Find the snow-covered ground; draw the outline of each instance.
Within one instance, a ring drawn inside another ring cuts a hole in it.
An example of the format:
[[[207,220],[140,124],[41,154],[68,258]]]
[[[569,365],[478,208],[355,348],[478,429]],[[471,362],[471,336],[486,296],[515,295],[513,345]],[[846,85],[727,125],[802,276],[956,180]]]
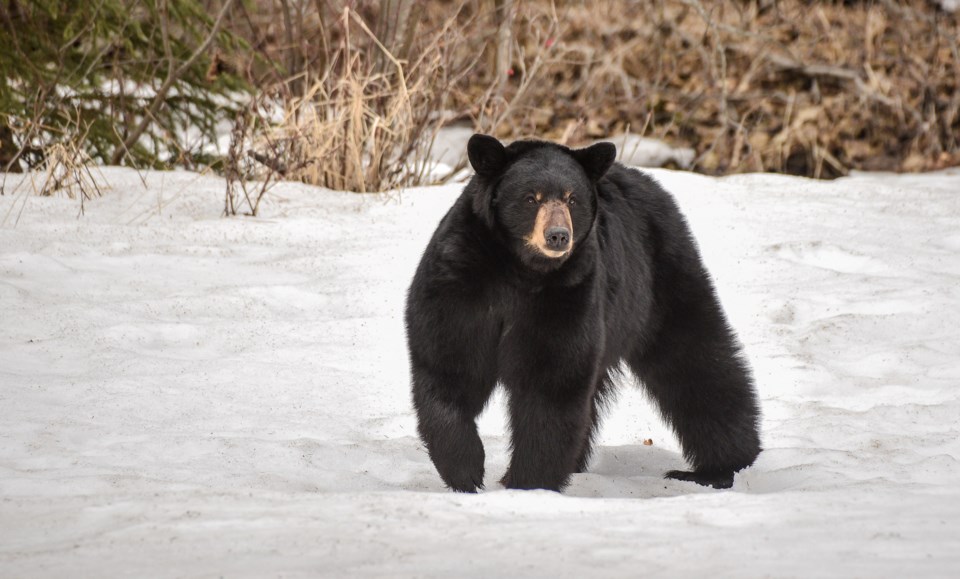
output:
[[[402,321],[404,292],[427,238],[462,186],[426,188],[375,198],[282,183],[271,191],[260,218],[221,218],[223,181],[188,173],[145,173],[103,168],[106,192],[79,217],[76,199],[28,197],[11,174],[0,208],[0,577],[212,576],[441,577],[955,577],[960,570],[960,170],[915,176],[860,175],[827,183],[765,174],[713,179],[688,173],[652,170],[684,208],[755,370],[763,406],[764,453],[726,492],[661,478],[663,471],[683,467],[676,441],[630,382],[604,427],[600,449],[589,474],[576,475],[567,493],[505,491],[495,483],[507,465],[503,404],[499,397],[480,420],[487,453],[487,491],[476,496],[446,492],[414,432]]]

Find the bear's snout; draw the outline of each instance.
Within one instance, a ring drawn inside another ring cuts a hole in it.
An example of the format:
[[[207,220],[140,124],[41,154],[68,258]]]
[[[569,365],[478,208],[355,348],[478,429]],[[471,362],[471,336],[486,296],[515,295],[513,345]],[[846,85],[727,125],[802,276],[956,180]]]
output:
[[[558,251],[562,251],[566,250],[570,240],[570,231],[565,227],[550,227],[545,233],[545,239],[547,247],[552,250]]]
[[[558,258],[563,257],[571,251],[573,243],[573,225],[568,205],[558,200],[552,200],[543,204],[538,211],[533,230],[525,239],[528,245],[543,255],[552,258]]]

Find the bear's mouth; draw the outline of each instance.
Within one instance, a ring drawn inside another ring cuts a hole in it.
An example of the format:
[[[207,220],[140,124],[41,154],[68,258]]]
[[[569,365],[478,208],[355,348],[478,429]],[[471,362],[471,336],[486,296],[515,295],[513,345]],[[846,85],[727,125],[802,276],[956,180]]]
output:
[[[572,251],[572,245],[565,250],[562,251],[552,250],[540,245],[528,238],[526,238],[527,246],[537,254],[542,257],[553,259],[559,259],[567,256]]]

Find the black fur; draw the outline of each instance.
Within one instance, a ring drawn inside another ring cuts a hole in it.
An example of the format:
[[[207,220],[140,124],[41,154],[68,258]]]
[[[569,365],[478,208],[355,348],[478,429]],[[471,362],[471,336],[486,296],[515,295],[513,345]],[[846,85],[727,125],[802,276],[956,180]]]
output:
[[[477,172],[438,227],[423,256],[408,294],[406,323],[419,432],[443,481],[455,491],[474,492],[484,484],[484,450],[474,422],[498,382],[508,391],[513,454],[502,483],[509,488],[563,490],[572,473],[585,470],[605,397],[610,393],[612,375],[622,359],[640,379],[677,435],[692,472],[671,471],[666,476],[721,488],[732,486],[734,472],[751,465],[759,452],[758,405],[750,373],[721,308],[688,227],[670,195],[647,175],[614,163],[615,147],[605,142],[579,151],[540,141],[518,141],[505,148],[493,137],[474,135],[468,146],[469,159]],[[550,258],[534,250],[522,238],[531,230],[538,205],[531,196],[540,192],[544,201],[559,199],[568,191],[574,194],[569,208],[574,248],[561,258]]]

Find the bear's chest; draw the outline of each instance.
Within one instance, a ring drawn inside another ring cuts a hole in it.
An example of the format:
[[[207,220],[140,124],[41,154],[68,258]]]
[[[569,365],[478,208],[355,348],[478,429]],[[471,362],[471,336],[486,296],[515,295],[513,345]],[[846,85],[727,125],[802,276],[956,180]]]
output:
[[[593,285],[584,285],[569,287],[524,287],[506,286],[499,289],[495,305],[490,305],[490,312],[500,323],[500,349],[528,348],[532,345],[543,344],[553,348],[558,344],[601,334],[604,326],[604,304]]]

